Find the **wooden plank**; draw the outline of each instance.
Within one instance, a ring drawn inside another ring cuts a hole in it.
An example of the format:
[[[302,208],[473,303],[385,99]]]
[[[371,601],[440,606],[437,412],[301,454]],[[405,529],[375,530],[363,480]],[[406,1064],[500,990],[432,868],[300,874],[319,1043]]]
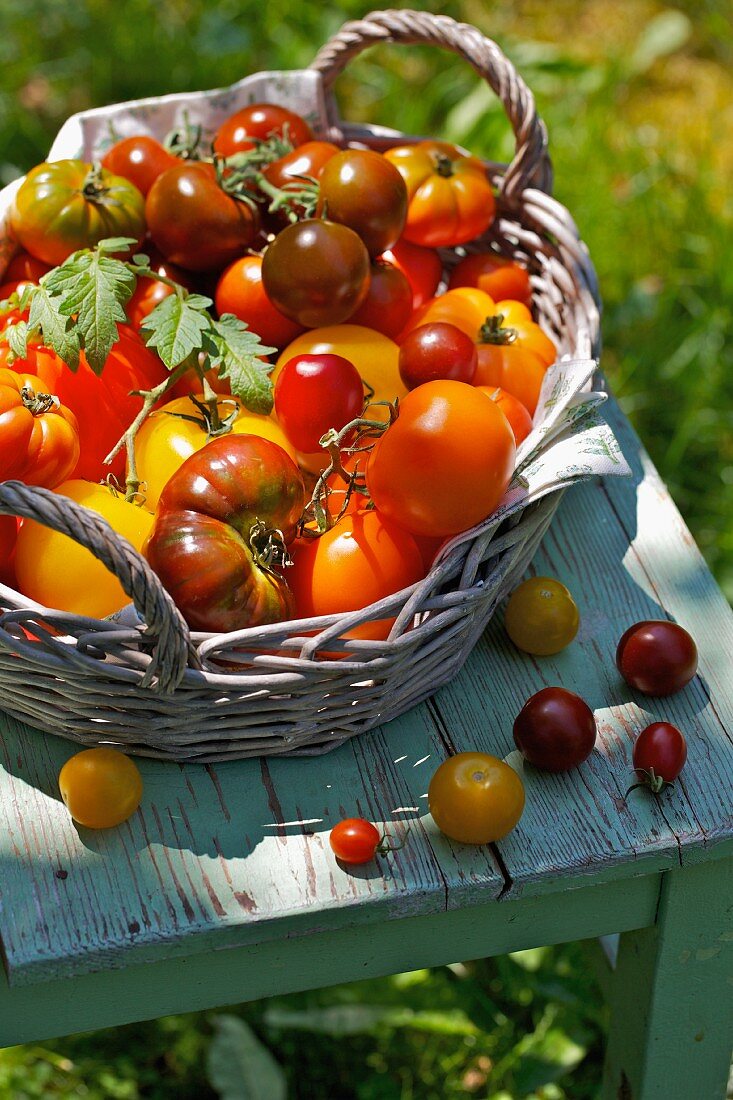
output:
[[[621,930],[643,927],[653,922],[659,896],[659,880],[654,876],[631,881],[623,891],[606,885],[583,887],[527,901],[486,904],[446,913],[425,914],[382,923],[367,935],[358,925],[296,937],[283,936],[268,942],[139,965],[138,949],[131,949],[128,967],[10,989],[0,971],[0,1047],[169,1014],[244,1002],[250,999],[448,963]]]

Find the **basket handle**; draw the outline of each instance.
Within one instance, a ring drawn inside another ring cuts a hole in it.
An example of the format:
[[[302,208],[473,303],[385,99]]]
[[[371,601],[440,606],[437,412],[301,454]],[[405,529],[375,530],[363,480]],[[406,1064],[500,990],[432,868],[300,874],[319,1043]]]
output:
[[[546,127],[537,114],[533,95],[511,63],[495,43],[469,24],[460,23],[446,16],[411,10],[373,11],[363,19],[347,22],[320,50],[309,67],[321,73],[326,91],[331,91],[332,84],[351,58],[370,46],[382,43],[437,45],[454,52],[469,62],[501,100],[515,136],[515,154],[499,184],[499,197],[508,205],[514,204],[526,187],[533,187],[550,194],[552,189],[552,166],[548,151]]]
[[[142,680],[142,686],[154,686],[159,692],[171,692],[180,683],[193,650],[187,625],[157,576],[142,556],[99,515],[69,499],[46,489],[12,480],[0,483],[0,513],[30,519],[68,536],[86,548],[116,576],[155,640],[151,655],[151,662]]]

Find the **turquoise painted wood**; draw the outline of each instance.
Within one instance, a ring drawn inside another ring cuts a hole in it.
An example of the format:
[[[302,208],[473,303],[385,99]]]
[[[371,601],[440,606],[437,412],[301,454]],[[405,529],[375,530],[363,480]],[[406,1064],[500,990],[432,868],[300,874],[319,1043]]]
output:
[[[532,570],[560,577],[575,592],[583,621],[577,640],[558,657],[534,660],[515,651],[505,637],[499,611],[460,675],[428,703],[325,756],[185,767],[141,760],[145,791],[141,811],[119,829],[98,833],[74,826],[58,798],[55,777],[74,747],[5,718],[0,722],[0,930],[7,980],[0,988],[0,1044],[129,1020],[564,939],[649,928],[659,937],[673,907],[656,908],[679,869],[712,872],[733,859],[733,692],[729,675],[733,619],[653,468],[623,418],[612,407],[611,416],[635,475],[625,483],[589,484],[568,492]],[[498,845],[476,848],[457,845],[438,834],[427,812],[427,783],[438,764],[455,749],[481,748],[503,756],[512,752],[512,720],[529,693],[552,682],[576,690],[593,704],[601,731],[592,757],[575,773],[554,777],[523,769],[528,803],[519,827]],[[613,656],[621,631],[636,619],[670,616],[689,628],[699,644],[701,676],[676,697],[654,701],[631,692],[616,675]],[[658,803],[638,792],[625,801],[634,735],[656,717],[672,719],[688,736],[690,758],[681,783]],[[371,865],[348,872],[334,860],[326,839],[335,820],[361,813],[407,843]],[[665,1003],[664,952],[641,936],[651,1004]],[[643,1050],[638,1065],[653,1064]],[[725,1042],[717,1035],[718,1062]]]

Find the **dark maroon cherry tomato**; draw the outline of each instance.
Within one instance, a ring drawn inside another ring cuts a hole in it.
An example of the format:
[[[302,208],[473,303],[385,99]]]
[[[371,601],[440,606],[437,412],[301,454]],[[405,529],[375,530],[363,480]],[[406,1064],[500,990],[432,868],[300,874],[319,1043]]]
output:
[[[364,393],[361,377],[353,363],[336,353],[298,355],[287,361],[278,375],[274,390],[274,402],[277,418],[285,434],[296,449],[306,454],[318,451],[320,439],[329,428],[339,430],[362,413]]]
[[[409,390],[426,382],[441,379],[472,383],[478,364],[477,346],[474,341],[456,326],[450,323],[436,322],[420,326],[412,330],[400,346],[399,369],[402,380]]]
[[[682,689],[694,676],[697,670],[698,656],[695,642],[684,628],[666,619],[637,622],[623,634],[617,646],[616,659],[617,668],[629,686],[645,694],[656,696],[672,694]]]
[[[354,231],[343,225],[320,219],[307,219],[291,225],[278,234],[265,251],[262,267],[263,286],[268,297],[280,312],[299,324],[311,328],[338,324],[348,319],[366,297],[369,285],[369,256],[363,243]]]
[[[529,698],[515,720],[513,730],[515,743],[526,759],[537,767],[550,772],[562,772],[577,766],[589,756],[594,746],[597,732],[593,711],[579,695],[559,687],[548,687],[539,691]]]
[[[638,785],[648,786],[654,793],[659,793],[665,784],[670,784],[678,777],[684,766],[687,756],[687,746],[684,736],[678,728],[668,722],[657,722],[651,724],[641,731],[635,743],[633,751],[633,765],[640,781]]]
[[[281,138],[285,138],[295,147],[310,140],[312,136],[309,126],[302,117],[287,109],[273,104],[264,103],[251,105],[242,109],[231,116],[221,125],[214,139],[214,148],[217,153],[226,157],[251,149],[260,141],[276,135]]]
[[[398,267],[377,259],[371,263],[369,288],[366,298],[358,309],[349,319],[351,323],[373,329],[384,334],[394,340],[403,330],[413,311],[413,292],[406,276]]]
[[[331,831],[329,838],[331,847],[337,858],[345,863],[354,864],[363,864],[373,859],[381,840],[380,833],[372,823],[360,818],[345,819],[337,823]]]
[[[373,151],[348,149],[340,152],[328,161],[320,175],[320,194],[317,212],[354,230],[364,242],[370,255],[376,256],[393,246],[400,237],[406,221],[408,198],[406,185],[399,171],[382,155]]]
[[[147,195],[152,185],[158,177],[170,168],[180,164],[179,160],[155,139],[147,135],[137,135],[122,139],[111,146],[102,159],[102,166],[112,172],[127,179],[134,184],[143,195]]]

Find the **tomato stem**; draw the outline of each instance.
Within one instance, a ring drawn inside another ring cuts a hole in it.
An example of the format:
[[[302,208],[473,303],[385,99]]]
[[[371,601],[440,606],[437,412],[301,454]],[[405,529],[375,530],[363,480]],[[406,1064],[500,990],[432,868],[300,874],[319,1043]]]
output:
[[[486,318],[479,330],[478,339],[478,343],[486,343],[496,345],[511,345],[518,339],[518,333],[515,328],[507,327],[503,327],[504,318],[504,314],[497,314]]]
[[[435,169],[437,174],[444,178],[451,178],[454,174],[453,162],[450,157],[442,153],[438,153],[435,158]]]
[[[60,403],[58,397],[45,393],[36,393],[30,385],[27,384],[22,387],[20,392],[23,404],[34,417],[45,414],[52,409],[56,409],[60,407]]]
[[[402,838],[398,843],[392,844],[385,843],[389,840],[395,839],[385,830],[376,848],[376,852],[380,854],[385,854],[389,852],[397,851],[404,847],[410,831],[409,823],[405,828],[404,834]]]
[[[635,768],[636,775],[641,777],[638,782],[631,785],[626,792],[624,798],[626,798],[634,789],[645,788],[657,797],[666,787],[674,785],[655,772],[654,767],[648,770],[640,768]]]

